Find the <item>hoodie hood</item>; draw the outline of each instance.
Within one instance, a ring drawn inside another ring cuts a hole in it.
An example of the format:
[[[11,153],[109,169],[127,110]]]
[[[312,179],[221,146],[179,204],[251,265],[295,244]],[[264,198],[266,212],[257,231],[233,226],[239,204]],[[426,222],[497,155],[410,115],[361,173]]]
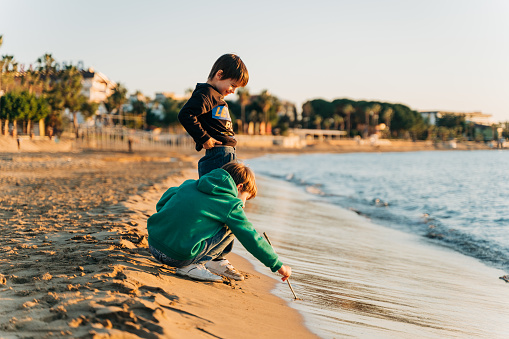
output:
[[[196,88],[195,86],[195,91],[201,91],[209,89],[214,89],[212,90],[214,91],[209,93],[214,97],[219,100],[221,100],[224,98],[218,90],[213,86],[207,83],[197,83]]]
[[[220,196],[229,196],[238,197],[238,192],[237,187],[233,179],[228,172],[223,169],[216,169],[201,177],[198,181],[197,185],[197,189],[201,192],[211,195]]]

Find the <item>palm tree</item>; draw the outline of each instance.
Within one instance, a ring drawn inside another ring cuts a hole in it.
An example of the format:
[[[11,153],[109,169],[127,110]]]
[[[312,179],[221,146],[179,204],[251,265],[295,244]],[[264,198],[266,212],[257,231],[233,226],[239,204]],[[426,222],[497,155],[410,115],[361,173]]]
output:
[[[14,87],[15,85],[14,79],[18,68],[18,64],[15,60],[13,55],[4,55],[0,61],[0,99],[3,94],[9,92],[9,86]],[[5,120],[5,127],[4,132],[6,136],[8,133],[9,116]],[[0,46],[3,42],[3,35],[0,40]],[[16,121],[13,121],[14,126],[17,128]],[[2,88],[6,88],[4,92]]]
[[[364,137],[367,137],[369,134],[370,120],[370,116],[372,116],[371,121],[375,120],[375,116],[377,121],[378,119],[378,115],[382,107],[378,104],[374,104],[365,108],[365,120],[366,126],[364,132]]]
[[[99,106],[99,103],[92,102],[87,100],[85,100],[82,104],[80,110],[80,111],[85,118],[89,118],[93,116],[96,112]]]
[[[53,111],[61,112],[62,110],[67,108],[73,115],[74,128],[77,130],[77,114],[86,99],[81,93],[82,87],[82,73],[74,66],[67,66],[65,70],[59,72],[51,89],[48,93],[50,105],[52,106]]]
[[[386,124],[389,135],[390,137],[390,125],[394,111],[393,110],[391,107],[387,107],[389,108],[386,108],[383,114],[383,119],[385,124]]]
[[[38,72],[33,72],[35,71],[28,70],[23,73],[21,77],[21,84],[24,90],[28,90],[29,93],[33,95],[34,89],[40,79],[38,75]]]
[[[246,133],[246,125],[245,108],[248,103],[249,105],[250,99],[250,94],[248,89],[246,88],[239,88],[237,91],[238,100],[241,107],[241,111],[242,131],[244,133]]]
[[[316,114],[318,115],[315,115],[314,119],[314,123],[316,127],[316,129],[321,129],[321,123],[323,119],[320,115]]]
[[[18,64],[17,62],[12,55],[3,55],[2,58],[0,62],[3,81],[2,82],[3,87],[5,88],[5,92],[8,92],[9,88],[9,84],[11,84],[14,88],[14,81],[15,75],[18,69]],[[6,76],[3,75],[5,72]]]
[[[41,83],[43,88],[43,92],[50,91],[51,76],[55,73],[56,69],[56,62],[52,55],[47,53],[42,56],[36,60],[37,81]]]
[[[373,104],[371,108],[371,109],[373,116],[374,124],[375,126],[378,125],[379,114],[380,114],[381,109],[381,105],[379,104]]]
[[[313,109],[312,105],[310,101],[308,101],[304,103],[302,107],[302,115],[303,125],[305,128],[309,128],[309,122],[313,113]]]
[[[350,136],[351,124],[351,114],[355,112],[355,108],[350,104],[348,104],[343,107],[343,113],[345,114],[347,122],[347,135]]]
[[[264,118],[265,126],[268,122],[268,112],[270,109],[272,105],[272,101],[271,96],[268,90],[263,90],[259,96],[258,98],[258,102],[262,110]]]
[[[323,125],[324,129],[329,130],[330,128],[330,127],[334,121],[333,118],[327,118],[323,120]]]
[[[343,123],[344,125],[344,119],[338,114],[334,114],[332,117],[332,118],[334,122],[334,129],[337,130],[339,126],[340,124],[341,126],[341,130],[345,129],[344,128]]]
[[[127,100],[127,89],[119,82],[115,88],[113,90],[112,94],[108,97],[106,101],[106,105],[111,114],[112,113],[114,112],[119,114],[120,116],[123,112],[122,111],[122,107],[125,103]]]

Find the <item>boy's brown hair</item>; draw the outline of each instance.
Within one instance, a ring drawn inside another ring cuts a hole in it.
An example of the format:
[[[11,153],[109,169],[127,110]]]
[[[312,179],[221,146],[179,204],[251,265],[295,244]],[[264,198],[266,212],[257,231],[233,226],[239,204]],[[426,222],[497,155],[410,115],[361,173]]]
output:
[[[250,168],[243,164],[238,162],[230,162],[220,167],[229,173],[233,179],[236,185],[243,184],[242,192],[246,192],[250,194],[248,200],[249,200],[255,197],[257,193],[257,189],[256,185],[254,172]]]
[[[232,79],[238,83],[239,87],[244,87],[248,84],[249,76],[247,68],[243,62],[240,57],[234,54],[224,54],[216,60],[211,70],[208,78],[209,80],[213,79],[216,74],[220,70],[222,70],[222,75],[221,79]]]

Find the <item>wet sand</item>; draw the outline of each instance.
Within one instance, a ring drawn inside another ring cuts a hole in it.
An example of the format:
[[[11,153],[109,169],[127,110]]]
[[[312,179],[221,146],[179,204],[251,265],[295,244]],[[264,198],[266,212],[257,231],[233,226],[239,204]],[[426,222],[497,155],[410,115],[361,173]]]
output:
[[[292,284],[295,291],[303,300],[290,305],[302,312],[310,328],[323,338],[501,338],[506,338],[509,330],[509,285],[499,278],[505,272],[488,266],[477,260],[436,244],[428,238],[406,233],[379,225],[356,213],[325,202],[318,196],[305,192],[303,188],[287,182],[265,177],[258,177],[258,197],[247,204],[246,211],[258,231],[268,233],[277,251],[293,269]],[[275,293],[283,298],[292,294],[287,286],[279,285]],[[237,253],[245,254],[243,248],[236,248]]]
[[[302,338],[315,337],[304,327],[301,315],[287,306],[287,301],[270,294],[277,281],[255,271],[247,260],[232,254],[230,260],[247,277],[244,282],[204,283],[176,276],[172,270],[153,260],[147,248],[145,219],[155,211],[155,203],[167,187],[177,185],[196,171],[196,154],[185,156],[173,154],[155,155],[99,152],[77,153],[44,153],[16,154],[0,153],[0,240],[2,244],[0,259],[0,338],[37,338],[58,337],[101,338],[261,338],[284,337]]]

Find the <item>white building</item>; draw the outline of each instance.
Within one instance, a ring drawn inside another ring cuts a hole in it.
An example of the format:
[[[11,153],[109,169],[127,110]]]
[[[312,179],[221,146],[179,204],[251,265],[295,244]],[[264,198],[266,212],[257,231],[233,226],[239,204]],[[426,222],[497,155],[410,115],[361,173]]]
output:
[[[104,102],[111,94],[117,83],[109,80],[103,73],[97,72],[92,68],[87,69],[82,71],[83,80],[82,85],[83,85],[82,92],[83,95],[88,98],[89,101],[99,103]]]
[[[486,114],[479,112],[458,112],[436,111],[422,111],[418,113],[420,113],[422,117],[426,120],[432,125],[436,125],[437,120],[445,115],[464,115],[466,122],[470,122],[475,124],[487,126],[491,126],[492,122],[491,121],[492,114]]]

